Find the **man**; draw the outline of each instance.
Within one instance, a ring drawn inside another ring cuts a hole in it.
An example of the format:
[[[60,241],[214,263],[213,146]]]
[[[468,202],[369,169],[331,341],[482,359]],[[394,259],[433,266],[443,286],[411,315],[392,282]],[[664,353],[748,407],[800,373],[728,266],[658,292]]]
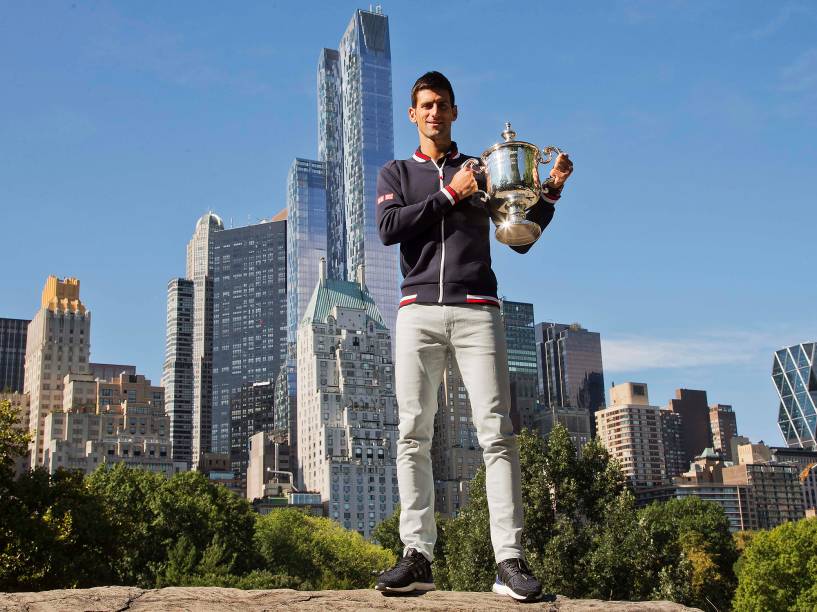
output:
[[[401,267],[404,278],[396,328],[395,376],[400,418],[397,467],[401,504],[400,535],[406,550],[396,565],[379,576],[376,589],[390,593],[434,589],[431,567],[436,536],[434,509],[434,486],[430,454],[438,392],[449,352],[455,357],[471,401],[473,417],[486,468],[486,490],[497,575],[493,590],[524,601],[541,597],[541,585],[527,568],[521,543],[522,509],[518,444],[509,415],[510,395],[505,336],[499,310],[496,278],[491,268],[488,212],[477,198],[470,198],[484,179],[463,166],[468,157],[459,153],[450,133],[458,112],[451,83],[440,72],[429,72],[419,78],[412,89],[409,119],[418,126],[419,146],[410,159],[390,161],[378,175],[376,217],[382,242],[387,245],[400,243]],[[557,159],[544,197],[528,211],[528,218],[544,228],[550,221],[563,184],[572,171],[572,163],[564,154]],[[522,254],[532,246],[512,247]]]

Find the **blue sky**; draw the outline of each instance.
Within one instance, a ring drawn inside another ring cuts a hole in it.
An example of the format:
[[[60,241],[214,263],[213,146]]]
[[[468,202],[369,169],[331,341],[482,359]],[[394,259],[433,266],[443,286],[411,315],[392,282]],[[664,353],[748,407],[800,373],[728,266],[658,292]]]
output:
[[[407,157],[416,145],[416,133],[406,119],[407,93],[416,76],[429,69],[443,70],[453,81],[461,114],[454,132],[462,150],[477,153],[497,140],[504,121],[511,120],[520,137],[540,145],[557,144],[571,153],[577,167],[551,226],[530,254],[522,257],[494,243],[495,268],[505,297],[535,303],[537,320],[577,322],[602,334],[606,382],[647,381],[652,404],[664,405],[677,387],[707,389],[710,402],[733,403],[743,435],[782,444],[776,425],[776,395],[770,379],[772,351],[786,344],[817,339],[814,308],[817,286],[813,281],[817,120],[817,5],[809,2],[676,2],[584,2],[567,8],[544,2],[382,2],[391,24],[396,156]],[[47,274],[80,277],[82,298],[93,312],[92,359],[133,364],[158,383],[164,355],[166,281],[184,273],[185,247],[198,216],[211,209],[236,226],[270,216],[284,207],[286,173],[293,157],[314,157],[317,153],[315,72],[319,49],[336,46],[355,8],[369,6],[346,2],[115,2],[0,2],[0,204],[4,257],[0,316],[31,318]]]

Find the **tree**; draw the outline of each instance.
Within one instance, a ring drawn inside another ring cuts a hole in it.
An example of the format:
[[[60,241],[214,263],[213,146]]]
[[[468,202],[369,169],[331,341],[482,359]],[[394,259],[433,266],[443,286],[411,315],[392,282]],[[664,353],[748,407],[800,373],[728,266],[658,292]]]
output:
[[[114,577],[110,569],[114,547],[115,534],[106,520],[106,514],[100,500],[87,490],[81,472],[58,470],[54,475],[38,469],[24,475],[14,483],[4,503],[2,514],[3,531],[0,535],[0,590],[39,590],[59,588],[82,588],[112,583]]]
[[[737,590],[734,601],[735,612],[750,612],[770,610],[790,610],[794,612],[811,612],[817,608],[817,518],[812,518],[783,524],[769,531],[756,532],[747,546],[739,569]]]
[[[9,484],[13,477],[15,460],[19,457],[25,455],[30,438],[29,433],[19,429],[19,416],[9,400],[2,400],[0,404],[0,500],[5,495]]]
[[[89,488],[103,499],[109,522],[115,526],[117,536],[114,568],[119,583],[151,588],[159,581],[178,574],[177,570],[169,567],[171,553],[185,540],[184,550],[209,551],[212,556],[219,550],[225,560],[234,560],[231,570],[241,574],[254,569],[258,562],[253,541],[255,516],[249,503],[219,485],[209,482],[200,472],[182,472],[167,480],[161,475],[117,464],[113,467],[101,467],[88,478]],[[196,565],[200,561],[196,553]]]
[[[735,586],[734,566],[737,556],[734,539],[729,530],[729,522],[722,508],[716,504],[692,496],[682,499],[675,499],[662,503],[653,503],[639,512],[639,522],[645,533],[645,545],[650,549],[650,565],[645,574],[656,578],[656,587],[650,598],[668,598],[680,603],[708,610],[716,609],[728,609]]]
[[[112,568],[115,574],[117,584],[139,586],[143,588],[153,588],[156,584],[156,573],[165,561],[171,549],[182,541],[182,537],[168,546],[165,540],[166,536],[155,529],[156,514],[153,503],[165,480],[163,475],[149,471],[129,468],[123,463],[117,463],[112,466],[104,465],[93,472],[86,480],[88,489],[103,501],[107,521],[111,526],[116,535],[112,560]],[[185,543],[190,544],[189,539],[185,539]]]
[[[303,588],[318,589],[334,589],[367,588],[374,584],[374,572],[387,568],[395,562],[395,554],[369,542],[356,532],[346,530],[330,519],[315,517],[294,509],[279,509],[257,519],[255,538],[263,569],[271,575],[288,576],[302,581]]]

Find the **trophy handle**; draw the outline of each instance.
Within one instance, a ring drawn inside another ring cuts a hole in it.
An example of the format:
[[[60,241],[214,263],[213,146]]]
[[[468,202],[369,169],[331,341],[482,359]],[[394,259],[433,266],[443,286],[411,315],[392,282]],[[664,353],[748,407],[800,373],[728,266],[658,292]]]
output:
[[[485,172],[486,168],[484,164],[478,158],[470,158],[461,167],[472,170],[476,174],[481,174]],[[478,190],[473,194],[479,198],[483,203],[487,203],[490,199],[489,194],[483,190]]]
[[[540,163],[545,164],[549,163],[552,161],[554,154],[558,155],[564,153],[561,149],[555,146],[548,146],[542,149],[542,155],[543,157]]]

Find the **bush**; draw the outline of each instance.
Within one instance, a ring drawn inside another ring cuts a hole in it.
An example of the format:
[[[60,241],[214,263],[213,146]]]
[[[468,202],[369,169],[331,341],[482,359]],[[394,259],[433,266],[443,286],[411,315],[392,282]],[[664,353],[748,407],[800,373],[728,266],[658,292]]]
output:
[[[274,575],[290,576],[301,580],[304,589],[333,589],[369,588],[374,584],[374,572],[387,568],[397,560],[394,553],[368,542],[356,532],[346,530],[330,519],[315,517],[294,509],[280,509],[258,518],[255,539],[262,569]]]

